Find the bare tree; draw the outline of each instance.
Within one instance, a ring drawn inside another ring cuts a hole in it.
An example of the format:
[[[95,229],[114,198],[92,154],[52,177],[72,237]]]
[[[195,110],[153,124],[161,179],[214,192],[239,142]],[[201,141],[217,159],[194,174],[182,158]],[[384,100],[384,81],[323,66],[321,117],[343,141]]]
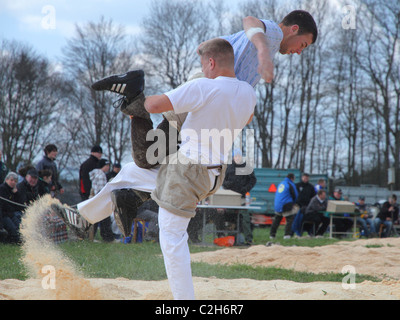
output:
[[[91,84],[96,81],[112,74],[122,73],[135,68],[133,52],[129,48],[128,38],[122,26],[116,26],[111,20],[107,21],[102,17],[99,22],[90,22],[82,26],[76,25],[76,35],[68,40],[64,53],[63,63],[66,71],[70,78],[70,82],[74,89],[71,100],[75,108],[63,122],[71,137],[76,139],[72,151],[77,157],[84,153],[85,157],[93,144],[102,144],[110,160],[120,162],[130,149],[129,126],[129,118],[122,114],[117,108],[113,108],[113,104],[119,97],[115,94],[107,92],[96,92],[91,89]],[[72,127],[79,131],[71,131]]]
[[[42,141],[56,132],[55,127],[58,119],[56,109],[63,95],[64,85],[60,76],[53,72],[49,62],[44,58],[37,54],[28,46],[15,41],[10,41],[3,40],[0,45],[0,135],[6,165],[14,171],[19,163],[30,163],[42,147]]]
[[[400,134],[400,113],[399,109],[400,77],[399,45],[400,35],[400,4],[398,1],[390,2],[379,0],[372,1],[368,0],[361,1],[360,10],[363,17],[360,21],[365,31],[363,36],[368,44],[366,51],[358,57],[360,66],[369,76],[373,89],[372,102],[375,111],[379,117],[379,123],[376,125],[383,125],[384,131],[384,149],[378,152],[383,152],[384,161],[383,164],[383,175],[386,176],[387,169],[392,166],[395,168],[396,182],[396,188],[400,187],[400,144],[399,140]]]
[[[186,81],[193,71],[200,66],[196,49],[200,43],[210,38],[212,27],[212,21],[204,3],[199,1],[184,1],[174,0],[170,1],[152,0],[150,7],[150,15],[143,20],[143,36],[141,40],[143,53],[142,57],[145,62],[147,72],[157,78],[158,83],[165,84],[166,89],[175,88]]]

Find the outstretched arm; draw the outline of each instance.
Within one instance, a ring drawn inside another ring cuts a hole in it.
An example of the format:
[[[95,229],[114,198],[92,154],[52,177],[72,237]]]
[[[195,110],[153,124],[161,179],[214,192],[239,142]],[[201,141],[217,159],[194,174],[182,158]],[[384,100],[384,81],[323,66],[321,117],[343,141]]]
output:
[[[261,76],[267,83],[271,83],[273,79],[274,75],[274,66],[272,60],[270,56],[269,47],[265,34],[265,27],[263,22],[257,18],[250,16],[243,18],[243,28],[250,41],[253,43],[257,50],[258,54],[258,58],[259,64],[258,71]],[[264,32],[261,32],[260,28],[264,31]]]
[[[170,100],[165,94],[160,94],[162,95],[158,95],[148,96],[145,101],[144,105],[146,110],[150,113],[160,113],[173,110],[173,108],[172,104]]]

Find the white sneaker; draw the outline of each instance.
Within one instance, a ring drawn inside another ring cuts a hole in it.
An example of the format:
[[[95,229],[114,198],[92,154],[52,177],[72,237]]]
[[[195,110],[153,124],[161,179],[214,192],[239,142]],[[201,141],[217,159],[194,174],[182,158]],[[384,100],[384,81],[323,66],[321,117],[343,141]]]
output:
[[[287,240],[285,239],[289,239],[292,237],[290,235],[286,235],[282,238],[284,239]]]

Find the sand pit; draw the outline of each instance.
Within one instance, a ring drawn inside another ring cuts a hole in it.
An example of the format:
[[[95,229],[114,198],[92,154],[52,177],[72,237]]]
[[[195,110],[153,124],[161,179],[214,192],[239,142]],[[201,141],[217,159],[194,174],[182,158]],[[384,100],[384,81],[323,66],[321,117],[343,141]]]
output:
[[[297,299],[308,300],[329,300],[333,299],[358,300],[378,299],[383,300],[400,300],[400,239],[396,238],[382,239],[359,240],[352,242],[340,242],[334,245],[313,248],[303,247],[287,247],[276,245],[268,247],[261,245],[245,249],[229,248],[216,251],[192,254],[192,261],[200,261],[212,264],[248,264],[254,266],[271,266],[315,273],[327,272],[340,273],[343,267],[349,265],[355,268],[356,274],[372,275],[386,280],[377,283],[368,281],[356,284],[353,289],[344,289],[341,283],[325,282],[299,283],[281,280],[259,281],[248,279],[238,279],[230,280],[210,278],[194,278],[196,298],[200,300],[293,300]],[[61,252],[37,231],[40,230],[40,217],[54,200],[50,198],[44,198],[28,209],[22,232],[25,239],[23,261],[33,276],[25,281],[11,279],[0,281],[0,300],[125,300],[170,300],[172,297],[167,280],[159,281],[139,281],[120,278],[114,279],[86,279],[76,271],[74,264],[63,256]],[[54,283],[51,282],[51,273],[42,272],[47,265],[54,266]]]
[[[398,300],[400,296],[400,284],[395,281],[386,281],[375,283],[367,281],[356,285],[356,289],[344,290],[340,283],[323,282],[305,283],[299,283],[281,280],[263,281],[244,279],[227,280],[221,279],[199,278],[194,277],[196,299],[203,300],[293,300],[306,300]],[[100,299],[115,300],[171,300],[172,298],[167,281],[138,281],[116,278],[118,279],[88,279],[89,284],[92,288],[96,289]],[[12,280],[0,281],[0,299],[33,300],[40,300],[53,299],[54,295],[48,290],[44,290],[41,286],[41,280],[31,279],[26,281]]]
[[[232,248],[211,252],[199,253],[192,255],[192,261],[200,261],[212,264],[246,264],[254,266],[273,267],[282,267],[282,268],[315,273],[323,273],[327,272],[340,273],[344,266],[353,266],[358,274],[370,275],[383,278],[385,276],[396,279],[400,279],[400,238],[388,238],[384,239],[377,239],[359,240],[352,242],[339,242],[335,245],[331,245],[311,248],[312,247],[286,247],[278,245],[266,246],[254,246],[247,249],[238,249]]]

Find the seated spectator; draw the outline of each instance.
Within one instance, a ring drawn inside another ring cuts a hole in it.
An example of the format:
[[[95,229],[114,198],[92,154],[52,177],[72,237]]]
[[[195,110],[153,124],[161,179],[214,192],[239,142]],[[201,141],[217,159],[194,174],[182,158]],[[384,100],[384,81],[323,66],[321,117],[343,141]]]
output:
[[[159,242],[158,214],[159,205],[153,200],[152,199],[145,202],[138,208],[138,212],[137,217],[144,220],[149,223],[148,224],[147,231],[145,235],[145,239],[144,240],[148,241],[152,241]]]
[[[382,237],[389,237],[393,226],[393,221],[397,220],[399,216],[399,209],[396,202],[397,202],[397,197],[394,193],[393,195],[389,197],[387,201],[382,205],[382,207],[375,220],[375,227],[377,231],[379,230],[381,225],[384,225],[384,229],[383,232]]]
[[[326,190],[326,183],[325,179],[319,179],[316,185],[314,186],[316,194],[319,190]]]
[[[360,225],[362,230],[364,230],[365,236],[369,238],[370,237],[375,237],[376,235],[375,223],[372,218],[372,214],[369,213],[368,210],[367,206],[365,202],[365,198],[364,196],[360,196],[358,201],[355,205],[357,210],[361,213],[361,216],[357,218],[357,221]]]
[[[304,221],[309,221],[315,223],[315,236],[323,236],[331,220],[323,214],[322,211],[326,211],[327,205],[327,201],[326,190],[320,189],[317,193],[311,200],[305,211]]]
[[[334,216],[333,221],[334,226],[335,224],[336,232],[341,233],[349,232],[347,231],[353,226],[353,222],[351,219],[347,218],[335,218]],[[333,193],[333,195],[328,199],[331,200],[339,201],[344,201],[344,199],[342,196],[342,191],[340,188],[336,188]],[[346,214],[343,214],[344,217],[348,217],[350,215]]]
[[[257,181],[254,171],[252,170],[248,173],[249,169],[247,165],[243,160],[242,153],[239,149],[235,149],[234,151],[232,163],[228,165],[225,175],[224,181],[222,185],[224,189],[228,189],[241,194],[243,200],[245,198],[247,193],[249,193],[255,185]],[[244,236],[245,245],[250,245],[253,240],[253,235],[251,227],[251,218],[249,213],[245,210],[239,210],[240,223],[240,229]],[[237,223],[237,212],[234,210],[224,210],[224,216],[226,220],[223,222],[230,221]]]
[[[18,175],[13,172],[9,172],[5,178],[5,182],[0,185],[0,232],[2,236],[2,240],[8,243],[20,243],[21,240],[19,230],[21,221],[22,211],[25,207],[23,205],[19,205],[22,201],[21,202],[20,194],[16,187],[18,180]]]
[[[17,188],[20,194],[21,199],[22,203],[28,205],[32,202],[36,200],[40,197],[38,181],[39,177],[37,170],[34,168],[32,168],[27,171],[23,181],[17,184]]]
[[[38,180],[39,188],[39,195],[41,196],[45,194],[51,194],[52,182],[52,173],[50,170],[44,169],[45,170],[41,170],[38,172],[39,176],[39,182]]]

